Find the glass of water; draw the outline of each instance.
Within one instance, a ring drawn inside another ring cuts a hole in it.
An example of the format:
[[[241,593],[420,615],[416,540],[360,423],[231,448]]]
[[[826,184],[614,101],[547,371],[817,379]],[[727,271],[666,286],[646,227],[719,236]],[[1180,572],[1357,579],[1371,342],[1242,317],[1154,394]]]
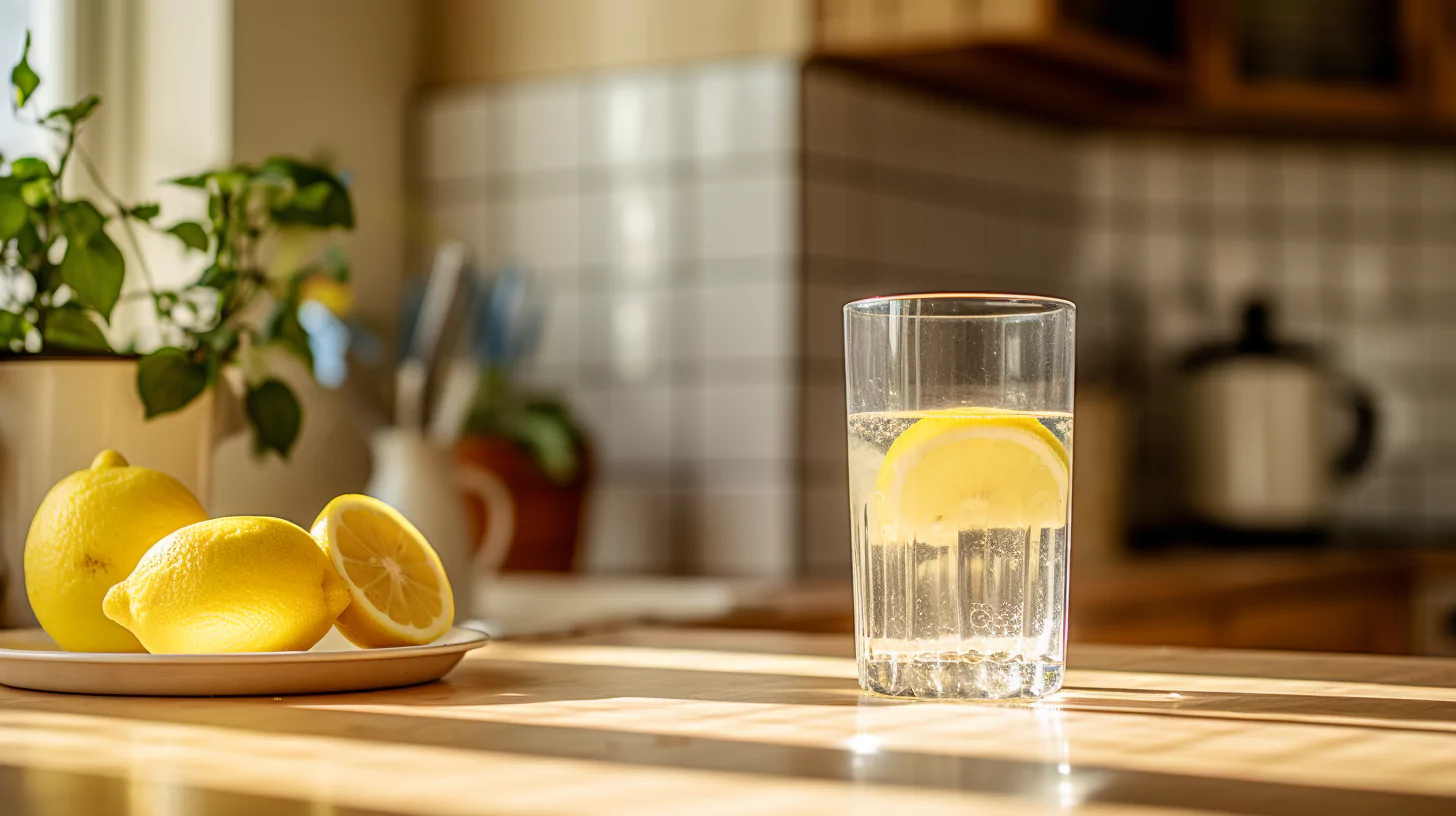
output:
[[[870,298],[845,305],[849,466],[857,652],[860,685],[869,691],[898,697],[1003,700],[1035,699],[1058,690],[1064,674],[1073,421],[1075,306],[1066,300],[1020,295],[936,294]]]

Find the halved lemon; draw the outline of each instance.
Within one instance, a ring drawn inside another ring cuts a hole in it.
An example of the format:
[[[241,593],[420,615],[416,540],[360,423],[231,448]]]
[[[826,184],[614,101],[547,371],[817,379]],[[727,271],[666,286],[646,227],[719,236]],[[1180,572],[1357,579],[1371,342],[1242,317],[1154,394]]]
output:
[[[877,473],[876,490],[879,515],[886,540],[953,541],[960,530],[984,528],[1061,528],[1066,524],[1070,485],[1070,458],[1064,446],[1035,416],[995,411],[934,412],[919,419],[892,443]]]
[[[337,497],[324,508],[312,526],[311,533],[328,554],[333,565],[347,584],[352,601],[335,622],[335,626],[351,643],[368,648],[427,644],[449,631],[454,615],[453,594],[439,557],[418,530],[392,506],[372,497],[351,494]]]

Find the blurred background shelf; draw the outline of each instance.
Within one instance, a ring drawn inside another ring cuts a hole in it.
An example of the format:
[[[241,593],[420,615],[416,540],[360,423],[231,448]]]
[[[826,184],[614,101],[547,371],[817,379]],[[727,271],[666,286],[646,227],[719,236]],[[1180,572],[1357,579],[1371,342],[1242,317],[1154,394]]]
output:
[[[1110,2],[1103,0],[818,0],[814,51],[818,56],[1059,121],[1085,125],[1322,135],[1358,133],[1444,139],[1456,134],[1451,112],[1456,99],[1450,63],[1453,6],[1445,0],[1295,0],[1268,4],[1253,0],[1206,0]]]

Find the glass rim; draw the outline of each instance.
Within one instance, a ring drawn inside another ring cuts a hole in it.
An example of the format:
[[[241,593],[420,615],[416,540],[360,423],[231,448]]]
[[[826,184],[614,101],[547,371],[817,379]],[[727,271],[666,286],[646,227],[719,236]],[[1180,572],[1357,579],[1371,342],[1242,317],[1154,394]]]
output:
[[[1076,304],[1070,300],[1050,296],[1006,293],[956,292],[936,292],[873,296],[852,301],[843,306],[843,312],[871,316],[889,316],[869,310],[870,305],[889,302],[942,301],[952,302],[959,301],[993,303],[1003,303],[1009,305],[1024,304],[1043,307],[1038,310],[1021,314],[1045,314],[1061,310],[1076,311]],[[894,315],[910,319],[939,317],[943,318],[972,317],[977,315]],[[1018,313],[1003,313],[996,316],[1012,316]]]

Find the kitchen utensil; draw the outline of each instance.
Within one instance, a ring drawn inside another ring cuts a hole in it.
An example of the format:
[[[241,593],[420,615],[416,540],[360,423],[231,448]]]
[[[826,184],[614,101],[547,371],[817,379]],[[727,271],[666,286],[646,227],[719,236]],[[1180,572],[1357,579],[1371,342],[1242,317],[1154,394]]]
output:
[[[468,264],[467,250],[459,243],[445,243],[439,248],[425,290],[407,354],[397,373],[396,425],[378,428],[370,438],[374,467],[365,492],[395,507],[419,529],[439,555],[457,599],[466,604],[473,597],[472,540],[458,486],[453,451],[428,439],[423,426],[431,415],[441,374],[442,349],[449,348],[460,327],[463,308],[461,293]]]
[[[1377,411],[1372,392],[1327,368],[1314,348],[1276,340],[1272,330],[1271,306],[1257,300],[1246,307],[1241,335],[1234,343],[1206,346],[1187,356],[1182,368],[1183,421],[1177,429],[1184,446],[1187,503],[1200,522],[1232,530],[1288,536],[1317,534],[1328,525],[1336,487],[1361,471],[1370,461],[1376,441]],[[1353,430],[1341,449],[1336,428],[1342,412]]]
[[[446,242],[439,247],[428,279],[403,370],[409,370],[402,383],[397,424],[408,427],[423,428],[432,414],[441,377],[445,350],[450,348],[462,324],[465,300],[462,296],[468,272],[468,250],[460,242]]]
[[[468,651],[487,645],[490,637],[478,628],[456,626],[435,642],[421,646],[388,648],[200,655],[156,655],[141,653],[85,653],[61,651],[40,628],[0,632],[0,685],[43,691],[108,695],[168,696],[229,696],[333,693],[405,686],[437,680],[454,668]]]
[[[533,283],[529,275],[518,267],[508,266],[498,271],[488,284],[478,275],[467,276],[470,324],[469,333],[468,356],[455,358],[446,365],[439,393],[430,422],[430,437],[441,444],[452,444],[457,441],[480,383],[482,368],[512,371],[533,352],[539,343],[544,313],[543,299],[539,287]]]

